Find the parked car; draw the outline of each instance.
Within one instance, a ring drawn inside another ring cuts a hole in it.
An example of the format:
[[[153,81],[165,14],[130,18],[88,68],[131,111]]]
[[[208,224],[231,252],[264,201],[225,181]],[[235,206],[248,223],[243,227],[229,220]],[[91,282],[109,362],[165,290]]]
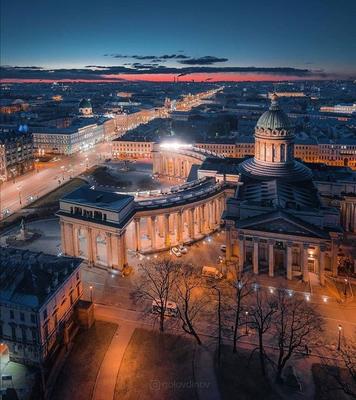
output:
[[[220,249],[222,252],[226,252],[226,245],[222,245],[221,244]]]
[[[179,245],[177,246],[179,250],[182,254],[186,254],[188,251],[187,247],[186,247],[182,245]]]
[[[172,251],[173,254],[177,257],[181,257],[182,255],[183,254],[179,251],[178,247],[172,247],[171,251]]]
[[[11,210],[8,208],[7,208],[3,210],[2,213],[3,217],[5,217],[11,214]]]
[[[168,300],[167,299],[165,311],[165,316],[175,317],[178,316],[178,308],[176,303],[172,301]],[[154,299],[152,302],[152,310],[151,308],[152,313],[157,314],[159,314],[161,311],[161,303],[160,299]]]
[[[202,271],[202,276],[208,278],[218,279],[222,279],[223,275],[216,267],[203,266]]]

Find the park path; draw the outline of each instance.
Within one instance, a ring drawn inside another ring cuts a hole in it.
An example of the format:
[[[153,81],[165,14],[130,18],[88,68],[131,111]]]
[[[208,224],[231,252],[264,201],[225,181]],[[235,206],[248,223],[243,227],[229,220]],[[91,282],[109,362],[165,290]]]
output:
[[[117,376],[126,348],[136,327],[136,324],[125,323],[124,325],[120,324],[113,338],[102,363],[97,378],[93,393],[92,400],[110,400],[114,398],[114,394]]]
[[[214,360],[211,351],[203,346],[197,346],[195,354],[194,373],[197,393],[200,400],[220,400],[220,394],[216,378],[214,366]]]

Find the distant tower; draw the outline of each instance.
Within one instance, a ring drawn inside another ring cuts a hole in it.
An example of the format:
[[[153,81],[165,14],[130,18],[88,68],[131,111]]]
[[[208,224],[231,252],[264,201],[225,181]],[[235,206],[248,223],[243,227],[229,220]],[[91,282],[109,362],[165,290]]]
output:
[[[79,112],[82,116],[87,117],[91,117],[92,115],[92,107],[91,103],[88,99],[84,99],[84,98],[80,101],[79,106]]]

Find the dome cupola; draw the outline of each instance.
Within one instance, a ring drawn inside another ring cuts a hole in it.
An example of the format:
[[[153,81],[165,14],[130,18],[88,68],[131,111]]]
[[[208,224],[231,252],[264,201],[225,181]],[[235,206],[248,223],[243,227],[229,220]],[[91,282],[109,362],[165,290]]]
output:
[[[241,164],[241,172],[263,179],[273,176],[282,178],[288,180],[302,180],[310,177],[311,173],[309,169],[294,160],[294,131],[293,126],[289,118],[280,108],[278,102],[278,96],[274,93],[271,98],[271,104],[268,111],[264,112],[258,120],[255,129],[255,153],[254,158],[246,161]]]

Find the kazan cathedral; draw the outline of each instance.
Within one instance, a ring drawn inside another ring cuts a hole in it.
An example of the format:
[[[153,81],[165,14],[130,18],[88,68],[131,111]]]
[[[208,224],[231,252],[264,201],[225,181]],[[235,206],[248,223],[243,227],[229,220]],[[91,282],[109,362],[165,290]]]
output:
[[[338,275],[338,248],[345,231],[351,238],[356,236],[356,174],[346,167],[327,167],[322,164],[303,164],[294,159],[294,132],[292,124],[288,117],[279,107],[278,98],[274,95],[269,109],[259,118],[255,130],[255,157],[245,159],[227,158],[190,144],[170,143],[154,143],[152,147],[153,177],[175,178],[183,183],[165,190],[124,193],[118,188],[96,185],[83,186],[61,199],[58,214],[61,224],[63,254],[84,258],[90,265],[99,265],[112,269],[124,270],[133,261],[132,257],[141,257],[159,252],[172,250],[172,246],[189,245],[219,231],[222,223],[226,226],[226,264],[238,265],[240,273],[252,270],[255,274],[264,273],[270,276],[283,276],[290,280],[311,281],[325,285],[325,270],[334,276]]]
[[[278,98],[274,94],[269,110],[262,114],[255,127],[255,155],[239,164],[240,179],[234,197],[227,200],[227,208],[223,216],[227,230],[227,259],[238,259],[239,270],[243,271],[246,266],[252,267],[254,273],[266,272],[269,276],[284,275],[290,280],[299,276],[304,281],[308,281],[314,273],[324,285],[325,269],[337,274],[337,244],[341,234],[339,209],[332,207],[323,207],[317,188],[312,181],[313,173],[307,166],[294,159],[294,138],[293,127],[289,118],[279,107]]]

